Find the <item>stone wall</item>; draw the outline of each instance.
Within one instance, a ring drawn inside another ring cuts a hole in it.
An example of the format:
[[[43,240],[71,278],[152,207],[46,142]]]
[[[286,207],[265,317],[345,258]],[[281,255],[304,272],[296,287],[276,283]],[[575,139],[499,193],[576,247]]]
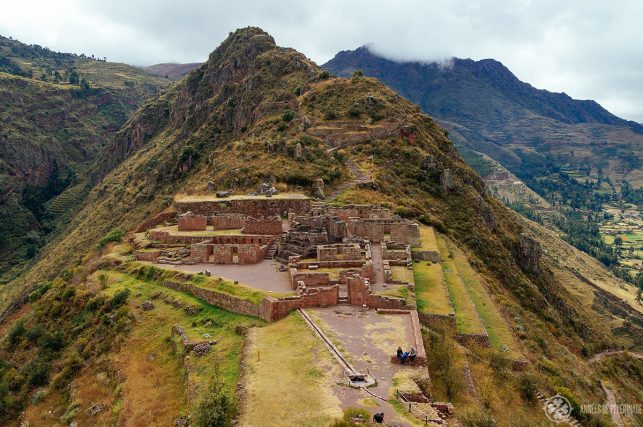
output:
[[[456,329],[456,322],[454,314],[445,315],[418,313],[419,318],[422,325],[433,328],[441,328],[445,326],[455,331]]]
[[[442,257],[438,251],[426,250],[419,250],[415,249],[411,251],[413,261],[414,260],[421,261],[442,262]]]
[[[367,306],[370,308],[397,309],[406,309],[406,301],[401,299],[372,294],[369,281],[358,275],[354,275],[351,277],[346,277],[348,292],[348,300],[350,305]]]
[[[398,242],[402,242],[410,245],[413,247],[417,247],[421,246],[420,237],[420,233],[418,224],[414,223],[395,223],[390,225],[390,236],[391,240]]]
[[[330,261],[353,260],[357,260],[364,259],[364,254],[359,244],[331,244],[329,245],[321,245],[317,246],[317,259],[321,261]]]
[[[190,294],[208,303],[232,312],[257,317],[270,322],[282,319],[294,310],[300,308],[323,307],[337,305],[339,298],[339,285],[324,288],[306,289],[301,292],[299,296],[280,299],[272,297],[264,297],[258,305],[231,295],[218,292],[214,290],[201,288],[190,283],[167,280],[161,283],[166,287]]]
[[[320,272],[302,271],[295,268],[290,268],[289,270],[291,278],[291,283],[292,289],[298,289],[298,282],[303,282],[306,287],[326,287],[330,285],[330,278],[329,273],[324,272]]]
[[[191,244],[211,241],[213,239],[211,237],[188,235],[171,235],[168,231],[156,230],[153,229],[148,231],[148,235],[149,239],[155,241],[159,241],[168,244]]]
[[[198,263],[231,264],[255,264],[261,261],[264,257],[267,250],[267,245],[251,244],[222,244],[203,243],[191,245],[190,253],[190,261]]]
[[[394,214],[388,209],[380,206],[372,205],[349,205],[347,206],[337,207],[331,208],[331,212],[338,217],[344,220],[348,220],[348,218],[377,219],[390,219],[394,217]]]
[[[169,211],[167,212],[162,212],[157,214],[151,218],[147,220],[142,223],[136,228],[135,233],[138,233],[146,231],[154,227],[167,221],[174,220],[177,215],[177,211]]]
[[[261,307],[261,318],[271,321],[281,320],[291,312],[299,308],[325,307],[337,305],[339,300],[339,286],[335,285],[333,286],[304,290],[299,296],[280,299],[270,297],[266,297],[262,300]]]
[[[272,216],[274,217],[247,218],[246,222],[243,228],[243,233],[265,235],[279,235],[283,232],[282,225],[282,219],[278,216]]]
[[[160,256],[161,252],[161,250],[135,250],[134,254],[137,260],[142,261],[154,261]]]
[[[179,216],[178,221],[178,231],[202,231],[206,230],[207,226],[207,217],[202,215],[196,215],[184,214]]]
[[[247,217],[247,216],[243,214],[232,213],[230,214],[220,214],[209,217],[209,222],[215,230],[236,229],[240,229],[244,227]]]
[[[456,340],[460,343],[464,345],[470,345],[475,344],[484,347],[489,347],[490,343],[489,342],[489,338],[487,334],[467,334],[457,333],[456,336]]]
[[[175,201],[174,205],[179,213],[184,213],[190,211],[196,214],[211,216],[218,214],[238,213],[255,217],[276,215],[285,216],[291,211],[302,214],[311,210],[311,200],[308,198],[242,198],[237,199],[233,198],[231,199],[224,199],[201,201]]]
[[[406,261],[411,259],[411,253],[409,244],[405,243],[402,243],[386,241],[382,243],[382,258],[385,260],[402,260]]]
[[[165,280],[162,284],[166,287],[188,293],[208,303],[232,312],[263,318],[265,320],[271,320],[263,317],[262,314],[261,306],[224,293],[217,292],[213,290],[201,288],[190,283],[170,280]]]

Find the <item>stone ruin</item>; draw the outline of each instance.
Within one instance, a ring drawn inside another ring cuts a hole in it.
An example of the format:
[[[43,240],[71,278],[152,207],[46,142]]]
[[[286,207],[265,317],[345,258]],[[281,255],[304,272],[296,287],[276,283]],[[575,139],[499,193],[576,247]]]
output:
[[[344,303],[380,308],[406,309],[405,299],[377,295],[370,288],[376,277],[373,261],[372,245],[379,245],[384,283],[401,284],[392,279],[391,266],[412,267],[412,248],[421,245],[418,224],[399,217],[386,208],[372,205],[356,205],[334,206],[312,201],[303,195],[285,195],[268,198],[261,196],[237,196],[222,198],[199,197],[192,200],[176,200],[174,215],[160,214],[140,226],[148,227],[135,253],[138,260],[175,264],[255,264],[271,258],[281,267],[277,269],[289,273],[291,289],[296,290],[302,299],[300,304],[313,304],[313,300],[325,304]],[[267,182],[259,192],[273,194]],[[280,308],[295,304],[294,300]]]

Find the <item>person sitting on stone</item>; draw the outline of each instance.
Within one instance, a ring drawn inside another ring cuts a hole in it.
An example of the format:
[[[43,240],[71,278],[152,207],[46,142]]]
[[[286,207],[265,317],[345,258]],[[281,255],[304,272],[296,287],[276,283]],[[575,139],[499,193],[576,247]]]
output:
[[[373,420],[377,423],[382,424],[384,419],[384,413],[382,412],[380,413],[375,413],[373,417]]]
[[[403,352],[401,359],[401,364],[405,364],[406,361],[410,354],[410,352],[406,351],[408,352]]]
[[[398,347],[397,351],[396,356],[398,359],[401,359],[403,355],[403,351],[401,347]]]
[[[417,349],[416,351],[415,347],[411,347],[408,358],[412,362],[414,361],[417,355]]]

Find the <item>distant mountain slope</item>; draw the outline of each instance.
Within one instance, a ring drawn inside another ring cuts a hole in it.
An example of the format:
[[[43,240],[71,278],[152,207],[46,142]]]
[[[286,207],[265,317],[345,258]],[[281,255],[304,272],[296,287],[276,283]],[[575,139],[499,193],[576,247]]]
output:
[[[35,256],[47,237],[70,211],[79,208],[78,204],[86,193],[81,184],[87,180],[87,171],[97,154],[137,107],[147,98],[161,91],[169,82],[128,65],[113,63],[68,53],[60,53],[35,45],[27,45],[16,40],[0,36],[0,215],[5,218],[0,225],[0,285],[16,276],[27,261]],[[77,185],[70,203],[56,203],[56,209],[46,209],[47,202],[73,185]]]
[[[336,75],[347,76],[359,68],[367,75],[377,78],[417,104],[426,112],[437,118],[451,133],[456,143],[484,153],[503,164],[520,177],[539,174],[536,164],[553,163],[586,174],[608,176],[619,186],[624,179],[637,188],[643,185],[643,175],[640,168],[643,157],[643,125],[618,118],[591,100],[583,101],[575,100],[563,93],[555,93],[537,89],[519,80],[500,62],[490,59],[475,61],[468,59],[455,59],[446,64],[410,62],[399,63],[378,56],[364,47],[351,51],[342,51],[323,67]]]
[[[160,77],[164,77],[173,80],[178,80],[194,69],[201,65],[201,63],[187,63],[183,64],[177,63],[161,63],[153,65],[144,67],[143,68],[145,71]]]

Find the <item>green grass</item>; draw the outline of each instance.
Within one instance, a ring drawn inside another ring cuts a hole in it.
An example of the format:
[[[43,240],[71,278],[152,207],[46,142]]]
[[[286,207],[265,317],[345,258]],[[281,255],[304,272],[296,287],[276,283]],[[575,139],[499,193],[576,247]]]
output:
[[[236,284],[232,281],[226,280],[217,281],[219,280],[200,275],[194,275],[189,282],[201,288],[209,289],[224,293],[255,304],[260,304],[262,299],[268,296],[276,298],[295,295],[295,292],[289,292],[283,293],[273,292],[269,293],[265,291],[256,289],[244,284]]]
[[[388,285],[388,289],[375,293],[378,295],[386,296],[404,299],[407,299],[409,295],[409,291],[407,285]]]
[[[427,251],[438,251],[438,249],[435,232],[432,227],[424,226],[420,226],[420,232],[421,246],[417,249]]]
[[[453,309],[449,300],[447,290],[445,286],[445,280],[442,266],[438,263],[431,263],[422,261],[413,264],[413,269],[417,301],[417,308],[422,313],[429,314],[442,315],[446,316],[453,313]]]
[[[153,313],[163,319],[162,323],[155,323],[149,331],[150,339],[154,337],[158,339],[170,335],[172,325],[177,324],[181,326],[190,340],[197,341],[205,340],[204,334],[208,334],[218,342],[207,357],[199,358],[193,357],[191,374],[198,388],[206,385],[216,368],[221,379],[225,382],[227,391],[233,394],[238,380],[243,338],[237,331],[237,326],[246,327],[265,324],[263,320],[226,311],[206,303],[194,296],[166,288],[151,281],[142,281],[130,275],[111,271],[99,270],[96,274],[108,274],[110,285],[104,292],[108,295],[112,295],[121,290],[126,288],[130,289],[130,305],[135,305],[147,300],[151,300],[154,294],[161,293],[173,299],[179,300],[183,306],[196,306],[201,308],[200,312],[194,315],[187,315],[183,308],[175,308],[163,302],[159,299],[154,300],[155,308],[148,313]]]
[[[444,260],[441,264],[450,298],[453,305],[456,321],[456,329],[458,333],[467,334],[484,334],[485,330],[477,311],[467,291],[463,282],[458,273],[457,267],[454,261],[449,256],[449,252],[446,241],[440,235],[436,240],[442,256]]]
[[[397,281],[402,281],[408,283],[413,283],[413,272],[409,268],[402,266],[391,266],[392,278]]]

